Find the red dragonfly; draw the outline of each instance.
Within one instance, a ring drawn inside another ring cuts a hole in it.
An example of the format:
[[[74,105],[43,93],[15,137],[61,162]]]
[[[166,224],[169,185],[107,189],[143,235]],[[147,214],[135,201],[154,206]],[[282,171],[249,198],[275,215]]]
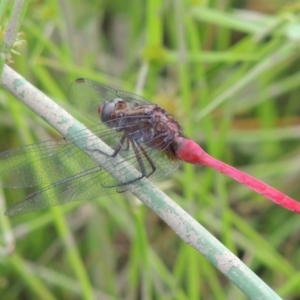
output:
[[[28,187],[43,184],[49,185],[44,188],[30,194],[6,210],[6,215],[11,216],[38,210],[77,200],[90,200],[112,193],[126,191],[128,185],[138,181],[144,177],[156,180],[160,180],[169,176],[176,171],[181,160],[189,163],[207,165],[227,175],[276,203],[290,210],[300,214],[300,203],[266,184],[212,157],[193,141],[184,137],[180,126],[174,118],[163,109],[140,96],[130,93],[116,90],[96,82],[79,78],[70,86],[69,97],[71,103],[98,125],[88,129],[104,141],[113,149],[112,153],[105,153],[98,148],[93,146],[93,141],[86,146],[91,151],[97,151],[107,156],[105,165],[101,167],[72,143],[85,143],[85,131],[76,132],[66,137],[25,146],[0,153],[0,182],[3,187],[12,188]],[[125,168],[117,167],[116,156],[120,156],[138,171],[129,175]],[[110,175],[109,171],[117,168],[120,176],[124,180],[116,179]]]

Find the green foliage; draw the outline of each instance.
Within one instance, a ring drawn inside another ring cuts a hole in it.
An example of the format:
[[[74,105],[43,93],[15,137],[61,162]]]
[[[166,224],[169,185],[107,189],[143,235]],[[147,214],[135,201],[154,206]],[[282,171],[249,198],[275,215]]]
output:
[[[5,32],[13,18],[17,1],[10,7],[8,1],[0,2],[0,19],[1,65],[11,54],[14,62],[11,66],[33,84],[77,117],[91,125],[67,101],[68,86],[78,77],[93,79],[113,87],[141,94],[174,114],[185,130],[186,135],[197,141],[212,155],[255,176],[296,199],[300,199],[299,136],[299,79],[300,1],[261,1],[261,7],[255,7],[255,1],[142,1],[137,0],[121,1],[47,1],[30,1],[26,10],[27,1],[17,17],[20,27],[14,34],[14,43],[18,42],[18,32],[24,32],[27,44],[17,49],[21,56],[15,56],[11,50],[14,45],[5,43]],[[151,211],[134,200],[130,194],[109,196],[87,203],[79,202],[13,218],[4,217],[4,203],[10,205],[30,192],[25,190],[4,190],[0,197],[0,293],[3,299],[148,299],[247,299],[244,294],[190,246],[186,245]],[[214,170],[184,164],[172,178],[157,184],[234,253],[278,294],[285,299],[297,299],[300,295],[300,251],[299,216],[283,209]],[[0,88],[0,151],[26,144],[57,137],[55,130]]]

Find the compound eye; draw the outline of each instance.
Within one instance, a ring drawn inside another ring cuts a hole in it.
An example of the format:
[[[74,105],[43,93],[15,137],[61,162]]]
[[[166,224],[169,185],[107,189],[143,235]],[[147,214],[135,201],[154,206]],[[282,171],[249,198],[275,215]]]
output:
[[[103,105],[99,107],[98,112],[100,114],[101,120],[102,122],[106,122],[111,120],[112,118],[112,116],[115,111],[115,104],[116,103],[112,102],[105,101]]]

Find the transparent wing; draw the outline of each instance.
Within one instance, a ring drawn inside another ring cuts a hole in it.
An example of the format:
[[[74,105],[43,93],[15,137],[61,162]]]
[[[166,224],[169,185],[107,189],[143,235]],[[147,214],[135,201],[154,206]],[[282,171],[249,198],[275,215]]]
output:
[[[11,216],[43,209],[77,200],[92,200],[105,195],[118,192],[118,186],[107,187],[111,182],[115,182],[115,179],[108,173],[99,167],[95,167],[88,170],[77,174],[71,177],[67,178],[45,188],[30,194],[9,208],[5,214]]]
[[[132,104],[132,106],[149,104],[150,102],[142,97],[132,93],[127,92],[119,91],[107,86],[97,82],[90,80],[81,78],[74,81],[71,85],[68,94],[69,101],[82,113],[87,117],[99,124],[100,118],[98,114],[98,109],[105,101],[109,101],[117,98],[121,98],[125,101]]]
[[[94,168],[97,164],[86,154],[73,144],[73,142],[86,144],[86,132],[83,130],[69,135],[69,139],[62,138],[20,147],[0,153],[0,186],[10,188],[28,187],[46,183],[50,184],[72,176],[85,170]],[[163,174],[173,174],[174,164],[177,165],[176,161],[170,160],[164,152],[148,147],[144,145],[145,151],[156,167],[155,174],[151,177],[161,179]],[[132,164],[140,171],[141,163],[145,166],[146,174],[151,173],[152,169],[150,163],[141,151],[137,154],[133,151],[131,145],[122,145],[119,155]],[[100,124],[89,129],[96,135],[107,143],[114,149],[118,148],[122,136],[122,132],[107,129]],[[96,148],[94,151],[102,151]],[[94,141],[90,141],[91,146]]]
[[[142,152],[133,155],[133,150],[122,149],[120,154],[128,164],[134,167],[139,171],[138,175],[134,174],[128,173],[128,169],[123,167],[123,164],[118,164],[114,157],[108,157],[103,167],[96,166],[69,177],[61,180],[45,188],[30,194],[12,206],[6,211],[6,215],[12,216],[19,214],[38,210],[78,200],[93,200],[99,197],[113,193],[126,191],[128,184],[138,182],[138,179],[144,177],[141,173],[141,161],[146,172],[144,176],[148,176],[153,170],[149,158],[156,163],[156,171],[149,177],[155,180],[162,179],[169,176],[178,168],[179,162],[178,160],[172,162],[165,157],[163,152],[145,147],[148,157],[147,159]],[[108,172],[116,172],[121,180],[117,180]]]
[[[86,133],[84,130],[75,133],[71,135],[69,140],[62,138],[57,139],[24,146],[0,153],[0,186],[10,188],[16,188],[34,186],[46,183],[50,184],[61,180],[87,169],[93,168],[97,165],[90,157],[73,144],[73,142],[76,138],[79,143],[85,143]],[[101,135],[109,134],[109,130],[105,130]]]
[[[179,165],[179,160],[170,160],[165,152],[143,145],[136,145],[138,151],[133,151],[132,144],[125,142],[121,146],[122,132],[106,129],[100,124],[90,129],[94,134],[110,144],[113,149],[120,148],[119,155],[130,165],[134,167],[138,172],[130,173],[115,158],[108,155],[102,169],[92,159],[73,144],[75,139],[80,143],[85,143],[86,134],[85,130],[74,133],[67,140],[63,138],[22,147],[0,153],[0,180],[3,187],[19,187],[32,186],[43,183],[52,184],[45,188],[29,195],[8,209],[6,215],[14,215],[37,210],[77,200],[92,200],[107,194],[126,191],[128,184],[136,182],[143,177],[148,177],[153,180],[161,180],[175,172]],[[103,153],[101,149],[88,147],[90,151],[99,151]],[[109,172],[117,173],[119,180],[115,179]],[[89,145],[93,145],[93,141],[90,141]]]

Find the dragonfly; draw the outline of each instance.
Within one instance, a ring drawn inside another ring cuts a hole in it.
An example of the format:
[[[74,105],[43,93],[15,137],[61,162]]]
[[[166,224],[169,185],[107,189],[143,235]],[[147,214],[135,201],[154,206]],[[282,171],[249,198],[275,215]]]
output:
[[[119,192],[125,192],[130,184],[141,182],[141,178],[148,178],[155,181],[170,177],[178,168],[181,161],[198,165],[206,165],[232,178],[277,204],[300,215],[300,203],[263,182],[225,163],[214,158],[207,153],[193,140],[185,137],[181,127],[174,117],[157,105],[138,95],[128,92],[116,90],[110,87],[88,79],[78,78],[70,87],[68,95],[69,101],[81,112],[96,124],[88,129],[92,132],[95,138],[86,146],[89,151],[95,151],[105,155],[105,163],[100,166],[88,155],[77,146],[86,142],[86,130],[75,132],[65,137],[24,146],[0,153],[0,186],[8,188],[18,188],[44,185],[41,189],[31,193],[13,205],[4,213],[8,216],[12,216],[35,211],[78,200],[93,200],[106,195]],[[111,151],[106,152],[96,146],[98,137],[110,146]],[[134,168],[137,172],[128,172],[128,168],[119,164],[118,157],[125,161]],[[118,180],[112,174],[116,169],[118,173]]]

